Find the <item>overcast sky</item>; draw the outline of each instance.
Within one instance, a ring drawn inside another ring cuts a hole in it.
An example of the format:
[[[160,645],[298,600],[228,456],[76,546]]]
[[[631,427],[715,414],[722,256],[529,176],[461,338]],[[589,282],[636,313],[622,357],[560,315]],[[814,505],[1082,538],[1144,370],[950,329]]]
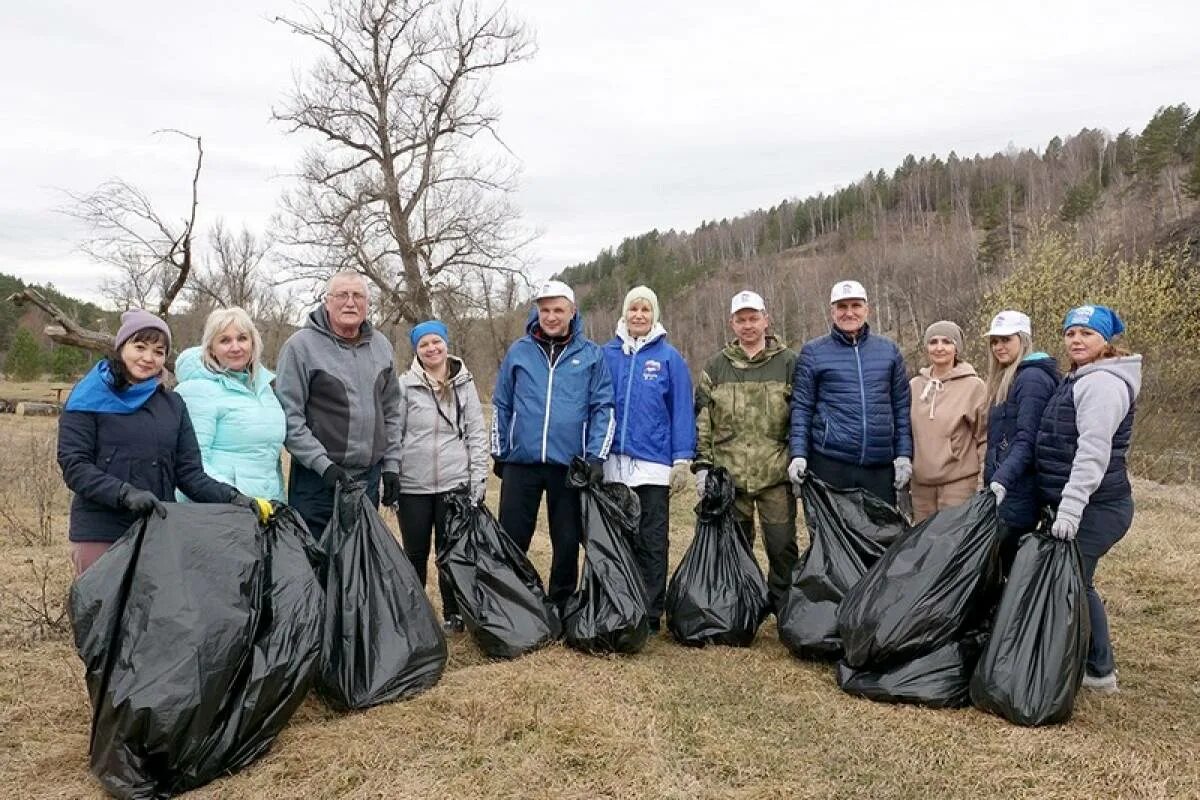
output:
[[[498,75],[492,89],[503,111],[500,132],[524,167],[518,205],[541,236],[535,246],[538,275],[590,259],[602,248],[655,227],[680,229],[851,183],[870,170],[895,167],[906,153],[991,153],[1011,145],[1036,147],[1084,126],[1140,130],[1158,106],[1180,102],[1200,106],[1200,3],[1195,0],[1008,0],[1003,4],[923,1],[756,2],[511,0],[507,6],[536,32],[538,56]],[[0,36],[0,271],[94,298],[102,270],[74,251],[82,232],[72,220],[55,212],[63,190],[83,192],[116,175],[144,188],[159,208],[183,216],[194,151],[187,140],[152,133],[168,126],[204,136],[205,159],[201,188],[201,230],[218,218],[264,232],[301,148],[269,115],[315,53],[270,19],[293,8],[287,0],[215,0],[192,4],[121,0],[103,3],[39,0],[7,4]]]

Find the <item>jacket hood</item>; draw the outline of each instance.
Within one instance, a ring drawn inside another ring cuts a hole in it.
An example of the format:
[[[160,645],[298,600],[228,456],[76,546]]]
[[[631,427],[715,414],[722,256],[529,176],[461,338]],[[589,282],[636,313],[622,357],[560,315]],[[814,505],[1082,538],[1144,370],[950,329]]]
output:
[[[320,305],[308,315],[307,327],[315,329],[336,342],[345,341],[334,333],[330,324],[327,312],[324,305]],[[364,320],[360,328],[360,341],[367,341],[372,337],[373,327],[369,320]]]
[[[1108,372],[1121,378],[1132,390],[1135,399],[1140,392],[1142,373],[1142,357],[1139,353],[1134,355],[1106,359],[1102,359],[1079,368],[1074,372],[1077,380],[1091,373],[1102,371]]]
[[[568,328],[572,339],[578,338],[583,336],[583,327],[581,311],[577,308]],[[536,304],[531,307],[526,326],[526,334],[532,336],[538,328],[538,309]]]
[[[1018,372],[1025,369],[1038,369],[1045,372],[1052,377],[1057,383],[1061,378],[1057,363],[1049,354],[1042,352],[1034,352],[1025,357],[1018,366]]]
[[[447,358],[449,370],[450,384],[456,388],[472,381],[473,377],[461,358],[452,354],[448,354]],[[409,380],[418,384],[426,384],[426,378],[424,370],[415,354],[413,359],[405,375]]]
[[[189,380],[208,380],[216,382],[235,390],[247,387],[240,381],[231,375],[212,371],[204,363],[202,357],[202,347],[196,346],[185,350],[177,357],[175,373],[179,383]],[[254,386],[256,392],[274,379],[275,374],[260,363],[255,371]]]
[[[938,380],[946,382],[966,377],[978,377],[977,372],[973,366],[969,362],[961,361],[955,365],[947,376]],[[932,378],[930,374],[932,368],[928,366],[920,368],[919,375],[928,380]]]
[[[784,350],[786,346],[782,340],[772,334],[767,334],[764,349],[752,358],[748,357],[737,340],[729,342],[721,353],[736,367],[745,368],[762,363]]]
[[[636,339],[629,334],[624,318],[617,321],[614,343],[618,343],[623,352],[627,355],[639,350],[666,336],[667,332],[661,323],[655,323],[646,336]]]

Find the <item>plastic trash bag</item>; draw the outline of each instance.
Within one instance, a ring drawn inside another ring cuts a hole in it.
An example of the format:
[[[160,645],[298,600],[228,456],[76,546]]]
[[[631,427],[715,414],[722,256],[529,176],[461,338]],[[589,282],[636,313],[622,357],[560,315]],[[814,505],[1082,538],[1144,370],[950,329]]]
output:
[[[322,591],[304,553],[312,543],[302,522],[287,508],[264,530],[249,510],[225,505],[169,504],[166,520],[153,515],[137,523],[72,585],[69,608],[78,652],[86,667],[86,681],[93,708],[89,766],[108,792],[119,798],[158,798],[182,793],[249,764],[266,752],[312,686],[320,650]]]
[[[1090,636],[1090,622],[1082,564],[1076,542],[1061,541],[1038,532],[1024,537],[1019,547],[995,617],[990,640],[971,680],[970,693],[973,704],[1019,725],[1034,726],[1066,722],[1072,715],[1075,698],[1083,677]]]
[[[449,494],[446,521],[446,547],[436,558],[441,579],[451,585],[467,629],[485,654],[494,658],[512,659],[550,643],[561,635],[562,625],[554,604],[547,598],[541,579],[526,555],[509,537],[486,506],[472,502],[466,491]]]
[[[448,659],[445,638],[422,584],[402,548],[359,483],[336,491],[333,513],[321,541],[328,560],[325,582],[326,604],[321,664],[316,689],[328,704],[339,710],[362,709],[418,694],[438,683]]]
[[[990,491],[981,491],[965,504],[939,511],[899,537],[859,583],[849,590],[838,610],[838,627],[843,643],[845,663],[854,668],[877,668],[902,664],[961,638],[966,631],[982,628],[998,594],[998,524],[995,499]]]
[[[846,594],[880,558],[891,543],[910,527],[900,511],[863,489],[837,490],[811,474],[803,483],[801,495],[810,542],[793,571],[790,587],[777,617],[779,638],[795,656],[806,658],[835,659],[841,657],[842,645],[837,626],[838,607]]]
[[[842,662],[837,666],[837,684],[847,693],[880,702],[917,704],[933,708],[956,708],[970,705],[969,684],[986,637],[982,634],[972,634],[958,641],[952,641],[901,665],[879,669],[855,669]]]
[[[761,570],[745,541],[736,529],[733,508],[735,490],[733,480],[724,468],[715,468],[709,472],[705,492],[697,508],[694,538],[668,583],[665,605],[667,627],[676,640],[688,646],[715,644],[733,646],[750,646],[768,610],[767,586]]]
[[[568,646],[590,653],[637,653],[644,648],[650,633],[644,584],[639,568],[632,554],[630,541],[636,533],[640,519],[640,502],[629,487],[619,483],[589,484],[587,464],[576,458],[568,472],[567,485],[580,490],[584,557],[584,563],[577,591],[566,600],[563,616],[563,637]]]

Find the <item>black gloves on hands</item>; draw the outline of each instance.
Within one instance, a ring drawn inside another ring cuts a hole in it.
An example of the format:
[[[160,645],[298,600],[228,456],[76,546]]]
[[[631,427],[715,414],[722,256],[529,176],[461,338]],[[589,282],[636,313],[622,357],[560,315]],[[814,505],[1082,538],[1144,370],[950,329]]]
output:
[[[604,480],[603,461],[595,460],[588,461],[588,481],[593,485],[598,485],[602,484]]]
[[[322,475],[322,479],[325,485],[331,489],[335,489],[339,484],[346,485],[353,482],[353,478],[347,471],[336,464],[331,464]]]
[[[118,500],[123,507],[140,516],[146,516],[153,512],[163,519],[167,518],[167,511],[165,505],[151,492],[135,488],[126,482],[120,491]]]
[[[382,505],[386,507],[396,507],[399,503],[401,490],[400,477],[398,473],[392,472],[383,472],[382,477],[383,491],[381,501]]]
[[[493,459],[492,466],[492,472],[495,477],[502,480],[505,462],[499,460]]]

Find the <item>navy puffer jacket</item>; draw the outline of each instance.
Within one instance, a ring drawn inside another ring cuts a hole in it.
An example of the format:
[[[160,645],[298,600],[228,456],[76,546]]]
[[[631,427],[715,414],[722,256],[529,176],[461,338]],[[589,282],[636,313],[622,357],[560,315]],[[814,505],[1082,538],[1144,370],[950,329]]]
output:
[[[840,462],[862,466],[884,466],[901,456],[911,458],[913,453],[910,412],[910,388],[903,359],[896,344],[886,337],[872,334],[865,324],[856,341],[835,327],[827,334],[804,344],[795,367],[792,386],[790,448],[791,456],[808,458],[813,451]]]
[[[1035,449],[1038,429],[1045,406],[1061,380],[1055,361],[1046,353],[1032,353],[1018,365],[1017,372],[1005,401],[990,407],[988,421],[988,437],[984,475],[985,483],[999,482],[1007,492],[998,510],[1001,520],[1015,531],[1031,530],[1037,525],[1038,507],[1036,495]]]

